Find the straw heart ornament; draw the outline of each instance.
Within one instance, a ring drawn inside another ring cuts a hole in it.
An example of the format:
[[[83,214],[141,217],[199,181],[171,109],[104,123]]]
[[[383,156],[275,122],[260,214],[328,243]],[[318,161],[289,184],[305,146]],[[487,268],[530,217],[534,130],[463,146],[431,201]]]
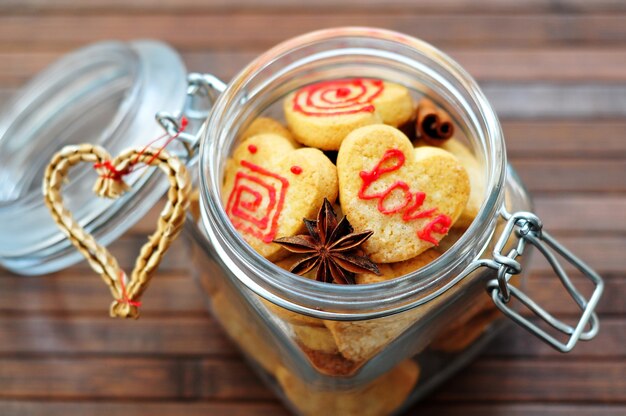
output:
[[[115,299],[110,308],[110,317],[137,318],[139,314],[140,298],[157,268],[165,252],[181,231],[189,203],[191,184],[188,172],[184,164],[161,148],[146,147],[126,150],[114,159],[103,147],[87,144],[67,146],[54,155],[44,174],[43,190],[45,202],[51,212],[53,218],[71,242],[85,257],[94,271],[101,275]],[[131,172],[139,164],[158,167],[168,178],[170,186],[166,204],[159,216],[156,230],[142,247],[129,279],[119,266],[117,261],[106,248],[98,244],[95,239],[80,226],[65,206],[61,193],[61,189],[71,168],[84,162],[92,164],[99,175],[93,189],[97,196],[115,199],[124,194],[130,188],[123,180],[123,176]]]

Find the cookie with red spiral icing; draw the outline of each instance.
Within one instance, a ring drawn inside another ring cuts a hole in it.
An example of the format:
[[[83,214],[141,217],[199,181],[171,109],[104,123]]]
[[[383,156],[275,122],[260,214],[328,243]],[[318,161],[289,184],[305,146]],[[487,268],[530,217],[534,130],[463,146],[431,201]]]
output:
[[[397,126],[411,119],[414,112],[413,102],[407,89],[401,86],[375,79],[359,78],[344,79],[323,81],[303,87],[287,97],[284,103],[285,116],[289,127],[298,141],[306,145],[326,150],[337,150],[345,137],[353,130],[366,125],[386,123]]]

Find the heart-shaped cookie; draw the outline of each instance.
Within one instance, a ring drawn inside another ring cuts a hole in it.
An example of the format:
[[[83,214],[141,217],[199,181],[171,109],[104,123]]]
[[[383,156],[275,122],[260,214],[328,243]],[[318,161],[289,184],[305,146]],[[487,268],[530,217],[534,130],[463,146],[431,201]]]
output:
[[[410,120],[414,113],[414,104],[408,89],[400,85],[376,79],[360,78],[349,78],[323,81],[305,86],[286,97],[283,106],[286,120],[297,141],[306,145],[326,150],[338,150],[343,139],[353,130],[362,126],[381,123],[398,126]]]
[[[100,274],[109,287],[115,299],[110,308],[111,317],[138,318],[139,299],[146,288],[152,275],[156,270],[165,252],[178,235],[183,225],[191,191],[191,183],[187,169],[179,160],[161,149],[129,149],[113,159],[106,150],[98,146],[85,144],[66,146],[53,157],[45,172],[43,185],[44,199],[54,219],[71,242],[85,257],[93,269]],[[130,278],[121,270],[115,258],[75,221],[71,213],[64,205],[61,193],[61,187],[66,180],[70,168],[84,162],[92,164],[100,175],[94,187],[94,191],[99,197],[116,198],[123,194],[129,187],[121,180],[123,175],[130,172],[136,164],[155,165],[168,176],[170,187],[167,197],[167,202],[159,217],[156,230],[141,249]]]
[[[468,175],[455,157],[446,151],[436,148],[414,148],[408,138],[397,129],[384,125],[373,125],[360,128],[350,133],[343,142],[339,151],[337,161],[341,204],[343,210],[356,230],[372,230],[375,234],[362,246],[373,261],[385,263],[407,260],[438,244],[462,212],[467,202],[470,190]]]
[[[296,235],[303,231],[303,218],[313,218],[326,198],[331,202],[337,198],[338,188],[336,167],[320,150],[312,148],[298,148],[287,138],[272,133],[256,135],[245,140],[235,149],[232,157],[227,164],[222,195],[224,207],[233,225],[250,245],[263,256],[271,260],[276,260],[288,253],[278,245],[271,242],[276,238]]]

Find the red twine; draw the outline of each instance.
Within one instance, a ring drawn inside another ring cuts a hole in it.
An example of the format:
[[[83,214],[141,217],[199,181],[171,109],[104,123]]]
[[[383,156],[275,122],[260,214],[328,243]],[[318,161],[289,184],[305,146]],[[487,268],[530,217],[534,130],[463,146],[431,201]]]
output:
[[[124,272],[120,271],[118,281],[119,281],[122,292],[122,298],[117,300],[120,303],[124,303],[133,306],[138,307],[142,306],[140,301],[134,301],[130,299],[127,293],[125,284],[124,283]]]
[[[133,162],[124,169],[119,170],[114,166],[110,160],[108,160],[93,164],[94,169],[103,168],[107,169],[108,173],[101,175],[100,178],[111,179],[118,182],[121,181],[124,176],[134,171],[134,166],[149,147],[169,135],[168,133],[164,133],[164,134],[149,142],[136,156]],[[174,135],[169,137],[167,140],[157,151],[144,165],[144,167],[150,165],[170,143],[178,137],[186,128],[188,124],[188,119],[182,116],[181,121],[180,130]]]

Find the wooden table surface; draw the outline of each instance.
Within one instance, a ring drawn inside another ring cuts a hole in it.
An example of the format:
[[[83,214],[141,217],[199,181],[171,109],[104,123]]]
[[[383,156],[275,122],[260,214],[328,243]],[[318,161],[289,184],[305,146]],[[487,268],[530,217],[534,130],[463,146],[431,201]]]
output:
[[[394,29],[427,40],[455,57],[479,82],[502,119],[510,160],[534,195],[537,209],[547,228],[604,276],[607,289],[599,307],[602,329],[596,340],[580,344],[571,354],[559,354],[518,328],[507,329],[473,364],[420,405],[420,414],[478,416],[509,415],[626,415],[626,121],[626,2],[606,0],[505,1],[489,0],[343,0],[318,0],[307,3],[284,0],[94,0],[90,1],[0,0],[0,103],[38,71],[64,53],[91,42],[106,39],[157,38],[177,47],[191,71],[210,71],[227,79],[258,53],[284,39],[318,28],[343,25],[367,25]],[[106,317],[111,295],[84,263],[49,276],[25,278],[0,270],[0,415],[15,415],[283,415],[286,411],[247,367],[204,306],[203,297],[189,275],[188,257],[182,242],[176,242],[144,299],[143,317],[137,322],[123,322]],[[561,318],[574,318],[576,312],[545,263],[536,261],[527,290]],[[127,270],[150,225],[146,220],[112,246]]]

